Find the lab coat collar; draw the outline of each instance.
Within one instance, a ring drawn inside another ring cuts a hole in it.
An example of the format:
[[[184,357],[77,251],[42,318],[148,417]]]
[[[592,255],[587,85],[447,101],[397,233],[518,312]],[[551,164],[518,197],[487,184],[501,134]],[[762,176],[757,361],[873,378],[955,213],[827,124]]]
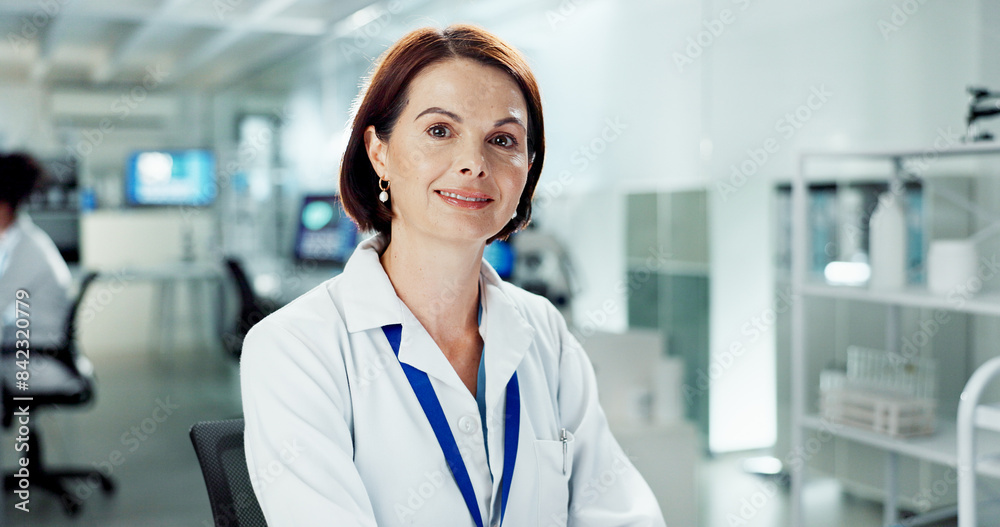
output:
[[[377,235],[362,241],[348,261],[340,278],[343,285],[344,315],[347,328],[350,333],[369,330],[391,324],[402,324],[399,360],[421,370],[458,389],[468,393],[467,389],[447,359],[419,321],[397,295],[379,260],[379,256],[387,244],[383,235]],[[481,264],[480,277],[480,290],[483,297],[483,323],[481,327],[485,344],[486,388],[487,408],[494,408],[505,391],[507,383],[526,353],[534,337],[535,330],[527,321],[521,310],[503,289],[504,284],[492,266],[484,259]]]
[[[345,266],[344,270],[338,279],[342,284],[345,323],[349,332],[353,333],[392,324],[401,324],[403,320],[402,309],[404,305],[397,295],[379,260],[380,255],[388,244],[380,234],[365,240],[357,247]]]

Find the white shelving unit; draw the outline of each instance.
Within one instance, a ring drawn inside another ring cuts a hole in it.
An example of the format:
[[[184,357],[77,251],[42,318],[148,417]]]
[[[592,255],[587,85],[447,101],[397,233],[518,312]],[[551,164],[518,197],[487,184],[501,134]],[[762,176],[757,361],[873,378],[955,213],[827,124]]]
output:
[[[825,168],[840,163],[891,161],[893,173],[890,177],[902,179],[905,159],[925,158],[931,151],[938,157],[1000,155],[1000,144],[985,144],[957,145],[944,150],[930,148],[909,150],[834,152],[805,152],[800,155],[799,170],[792,187],[792,283],[793,299],[819,298],[849,300],[884,305],[886,310],[885,340],[887,351],[898,351],[900,339],[900,309],[905,308],[926,308],[959,313],[1000,317],[1000,294],[985,293],[955,302],[920,287],[909,287],[898,290],[874,290],[858,287],[832,286],[810,281],[808,271],[809,255],[808,188],[810,163],[821,162]],[[792,303],[791,330],[792,452],[806,452],[806,433],[827,434],[884,450],[886,454],[884,473],[885,500],[883,522],[887,527],[898,523],[898,486],[899,456],[906,456],[960,469],[959,439],[967,437],[954,420],[941,420],[934,435],[905,439],[899,439],[849,426],[831,423],[807,409],[811,390],[817,389],[808,380],[808,332],[805,300]],[[805,463],[792,464],[792,506],[791,525],[798,527],[807,526],[802,498],[806,467]],[[978,452],[1000,451],[1000,431],[978,431],[970,444]],[[974,462],[972,473],[1000,479],[1000,459]],[[824,174],[823,180],[831,180],[830,174]],[[849,175],[840,180],[849,181],[853,178]]]
[[[1000,357],[995,357],[976,370],[968,382],[962,394],[959,406],[957,423],[958,459],[958,499],[959,527],[976,527],[977,521],[976,478],[978,474],[992,474],[983,470],[983,466],[999,464],[996,457],[985,461],[977,453],[984,451],[981,444],[983,435],[1000,433],[1000,406],[980,404],[981,395],[989,384],[1000,377]]]

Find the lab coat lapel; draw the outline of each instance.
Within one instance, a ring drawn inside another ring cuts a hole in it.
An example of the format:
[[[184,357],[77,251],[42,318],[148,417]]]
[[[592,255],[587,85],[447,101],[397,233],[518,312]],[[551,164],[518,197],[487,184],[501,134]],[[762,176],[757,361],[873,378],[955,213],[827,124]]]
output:
[[[481,269],[480,283],[483,287],[485,299],[483,315],[485,322],[486,400],[486,408],[496,408],[505,397],[507,384],[523,358],[534,338],[535,330],[526,320],[509,296],[502,289],[501,280],[492,267],[484,260]],[[404,304],[402,308],[404,322],[399,356],[399,360],[419,369],[466,394],[467,388],[443,353],[417,319]]]
[[[481,273],[483,280],[486,299],[484,313],[486,320],[485,334],[486,374],[486,408],[495,408],[502,400],[506,393],[507,384],[525,355],[535,335],[535,330],[527,321],[509,296],[502,289],[501,280],[492,267],[484,260]]]
[[[379,260],[379,254],[387,244],[383,236],[376,235],[362,242],[348,261],[341,277],[345,284],[343,292],[345,319],[348,331],[353,332],[369,330],[391,324],[402,324],[399,360],[416,368],[461,391],[468,391],[443,353],[419,321],[397,295]],[[480,275],[485,297],[484,313],[486,330],[485,341],[487,380],[486,404],[488,408],[494,408],[504,396],[507,383],[524,356],[534,336],[534,329],[529,325],[513,302],[501,288],[502,282],[494,269],[483,259]]]
[[[414,367],[456,389],[468,394],[468,390],[449,361],[436,343],[412,312],[403,303],[403,325],[399,355],[399,361]]]
[[[389,346],[380,328],[386,325],[399,324],[403,325],[400,340],[399,361],[408,364],[449,385],[464,390],[464,385],[442,352],[419,321],[399,298],[379,260],[379,255],[388,243],[382,235],[376,235],[361,243],[347,263],[341,278],[344,282],[343,303],[347,328],[351,332],[376,330],[375,339]]]
[[[484,259],[481,274],[481,288],[485,291],[484,314],[486,377],[486,402],[490,449],[489,464],[493,479],[492,495],[497,499],[491,501],[490,514],[494,514],[493,508],[500,505],[499,496],[502,480],[501,476],[505,456],[511,454],[505,450],[504,439],[506,433],[505,406],[507,385],[526,354],[535,336],[535,330],[525,319],[523,314],[513,301],[503,290],[502,281],[492,267]],[[521,437],[524,437],[524,408],[522,399],[521,414]],[[524,452],[524,444],[520,444],[517,451]],[[526,381],[519,378],[521,385]]]

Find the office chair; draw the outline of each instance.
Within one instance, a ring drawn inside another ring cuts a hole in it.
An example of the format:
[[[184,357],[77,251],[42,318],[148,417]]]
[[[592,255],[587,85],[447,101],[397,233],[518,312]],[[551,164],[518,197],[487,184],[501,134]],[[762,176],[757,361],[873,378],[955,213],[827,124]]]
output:
[[[16,423],[19,431],[22,425],[28,427],[27,449],[20,451],[26,460],[31,487],[48,491],[59,497],[66,514],[72,516],[78,513],[86,496],[72,495],[66,485],[66,480],[77,479],[91,487],[100,486],[104,494],[110,494],[116,489],[113,480],[95,469],[56,469],[45,466],[41,448],[40,430],[35,426],[37,409],[42,406],[83,405],[94,397],[95,380],[93,366],[87,358],[80,354],[76,346],[76,315],[88,288],[99,275],[94,271],[84,276],[66,318],[62,345],[52,349],[30,348],[28,359],[29,385],[27,390],[20,389],[15,374],[22,369],[17,361],[24,361],[24,355],[18,357],[15,350],[5,350],[2,356],[2,390],[3,402],[2,425],[7,428]],[[4,486],[10,499],[17,498],[10,493],[16,490],[21,479],[14,470],[4,476]],[[20,407],[30,406],[29,421],[25,425],[16,414]],[[21,397],[31,397],[32,401],[14,400]]]
[[[236,527],[266,527],[266,522],[251,485],[245,457],[244,444],[244,419],[233,419],[231,420],[198,422],[190,428],[190,436],[202,470],[208,492],[215,525],[224,525]]]
[[[222,339],[225,350],[238,361],[241,356],[243,341],[250,328],[266,316],[275,310],[275,306],[257,297],[247,275],[239,261],[233,258],[225,258],[225,264],[233,281],[237,288],[239,299],[239,307],[236,320],[232,327],[225,330]]]

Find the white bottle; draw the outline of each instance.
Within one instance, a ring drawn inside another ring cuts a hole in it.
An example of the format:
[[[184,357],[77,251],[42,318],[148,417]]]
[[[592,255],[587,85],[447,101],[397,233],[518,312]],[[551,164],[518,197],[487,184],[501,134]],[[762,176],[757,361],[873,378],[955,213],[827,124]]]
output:
[[[902,193],[885,192],[879,197],[878,204],[870,219],[869,251],[871,270],[870,287],[880,289],[903,288],[906,284],[906,259],[907,233],[905,213],[902,203]]]

